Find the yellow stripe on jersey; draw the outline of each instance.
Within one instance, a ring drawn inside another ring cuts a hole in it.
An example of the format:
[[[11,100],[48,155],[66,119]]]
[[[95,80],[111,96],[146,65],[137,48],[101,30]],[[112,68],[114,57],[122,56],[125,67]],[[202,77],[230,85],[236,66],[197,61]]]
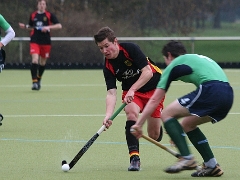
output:
[[[151,65],[158,73],[162,74],[162,73],[161,69],[154,64],[153,63],[148,57],[146,57],[148,61],[149,61]]]

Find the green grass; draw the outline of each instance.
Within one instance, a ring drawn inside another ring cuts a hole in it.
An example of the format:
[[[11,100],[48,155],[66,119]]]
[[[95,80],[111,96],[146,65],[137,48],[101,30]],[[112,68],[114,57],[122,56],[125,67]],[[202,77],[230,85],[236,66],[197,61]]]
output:
[[[92,146],[82,157],[72,170],[67,173],[62,172],[61,167],[61,162],[64,158],[69,162],[102,125],[105,111],[105,100],[106,90],[101,70],[47,70],[44,75],[42,82],[42,89],[36,92],[31,90],[31,85],[30,72],[25,70],[4,70],[0,75],[0,111],[4,116],[3,126],[0,127],[0,140],[1,144],[0,149],[0,168],[1,179],[16,180],[16,179],[33,180],[61,180],[70,179],[95,180],[99,179],[112,180],[133,179],[131,180],[158,179],[192,179],[190,176],[191,170],[174,175],[170,175],[163,172],[163,169],[176,161],[173,156],[156,146],[142,139],[140,140],[141,164],[141,172],[128,172],[129,158],[124,134],[125,116],[123,111],[116,117],[110,129],[102,133]],[[238,123],[240,100],[239,92],[240,88],[239,78],[240,74],[239,70],[225,70],[234,88],[235,94],[235,98],[234,105],[226,119],[221,122],[214,125],[208,124],[202,125],[201,128],[207,136],[215,154],[225,173],[221,180],[234,180],[239,178],[239,160],[240,144],[239,123]],[[174,82],[169,91],[166,98],[165,105],[169,103],[184,93],[194,88],[193,86],[179,82]],[[121,87],[119,83],[118,96],[118,102],[117,107],[121,106]],[[191,145],[190,147],[200,164],[202,161],[199,155]],[[161,143],[169,147],[169,138],[166,134]]]

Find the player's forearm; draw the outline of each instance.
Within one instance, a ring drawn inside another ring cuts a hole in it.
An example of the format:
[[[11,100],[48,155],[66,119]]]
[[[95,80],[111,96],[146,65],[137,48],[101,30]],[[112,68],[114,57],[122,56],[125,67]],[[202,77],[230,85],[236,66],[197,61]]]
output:
[[[109,90],[108,90],[106,98],[106,116],[110,117],[113,114],[117,99],[117,93],[116,89],[111,89]]]
[[[3,45],[0,45],[0,49],[2,46],[6,46],[15,36],[15,31],[11,28],[13,27],[9,27],[5,32],[6,33],[5,37],[1,40],[1,44]]]
[[[55,30],[63,28],[61,27],[63,26],[59,23],[57,24],[50,25],[48,26],[50,30]]]

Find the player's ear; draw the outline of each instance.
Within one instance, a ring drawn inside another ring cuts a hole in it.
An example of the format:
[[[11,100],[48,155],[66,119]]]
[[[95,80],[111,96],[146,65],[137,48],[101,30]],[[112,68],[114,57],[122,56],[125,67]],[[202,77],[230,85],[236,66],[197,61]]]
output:
[[[118,42],[117,38],[115,38],[113,43],[115,44],[119,43]]]
[[[173,60],[174,58],[170,52],[167,52],[168,56],[168,60],[169,59]]]

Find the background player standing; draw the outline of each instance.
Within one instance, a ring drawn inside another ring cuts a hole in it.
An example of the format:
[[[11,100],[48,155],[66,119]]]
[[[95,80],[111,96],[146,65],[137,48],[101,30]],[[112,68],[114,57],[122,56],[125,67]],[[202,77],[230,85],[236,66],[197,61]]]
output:
[[[130,128],[136,121],[140,112],[141,112],[151,96],[154,92],[161,75],[161,70],[147,57],[143,53],[137,45],[132,43],[119,43],[113,31],[108,27],[102,27],[94,37],[95,41],[101,52],[105,57],[105,65],[103,71],[107,88],[106,105],[106,115],[103,121],[103,123],[108,129],[112,122],[109,119],[113,113],[117,99],[117,91],[116,80],[122,82],[122,99],[126,104],[125,111],[127,118],[125,129],[126,139],[130,157],[130,164],[129,171],[140,171],[139,145],[139,141],[130,132]],[[152,114],[147,117],[148,121],[148,135],[152,138],[159,141],[162,139],[162,132],[160,114],[163,107],[163,99],[157,106]]]
[[[191,154],[185,138],[185,132],[193,145],[201,155],[204,162],[202,168],[190,175],[194,177],[215,177],[220,176],[224,173],[214,156],[207,139],[198,126],[208,122],[216,123],[225,118],[231,109],[233,102],[233,91],[224,72],[216,62],[208,57],[196,54],[186,54],[186,49],[180,42],[172,41],[163,46],[162,53],[167,67],[164,71],[158,84],[156,90],[143,111],[142,115],[132,128],[134,129],[133,134],[138,138],[140,138],[142,134],[142,126],[148,116],[165,95],[172,81],[180,80],[187,83],[191,83],[196,86],[196,90],[179,98],[164,108],[161,115],[166,131],[178,149],[182,157],[177,163],[169,167],[165,171],[168,173],[177,173],[184,170],[191,170],[196,169],[197,165],[192,154]],[[179,118],[183,118],[180,125],[178,121]]]
[[[15,36],[15,32],[10,25],[0,13],[0,29],[1,27],[0,32],[0,73],[1,73],[4,67],[5,59],[5,54],[6,56],[5,52],[2,47],[7,45]],[[6,34],[4,38],[1,38],[1,29],[3,29],[4,30]],[[2,114],[0,114],[0,127],[2,124],[3,117]]]
[[[38,10],[34,12],[30,15],[29,23],[27,24],[19,23],[20,28],[25,29],[31,30],[30,37],[31,35],[30,46],[30,53],[32,57],[31,72],[33,86],[32,84],[32,90],[39,90],[41,87],[41,80],[43,73],[45,69],[47,59],[50,57],[51,43],[50,35],[50,31],[53,30],[61,29],[62,27],[58,20],[54,14],[46,10],[47,3],[46,0],[38,0],[37,3],[37,8]]]

